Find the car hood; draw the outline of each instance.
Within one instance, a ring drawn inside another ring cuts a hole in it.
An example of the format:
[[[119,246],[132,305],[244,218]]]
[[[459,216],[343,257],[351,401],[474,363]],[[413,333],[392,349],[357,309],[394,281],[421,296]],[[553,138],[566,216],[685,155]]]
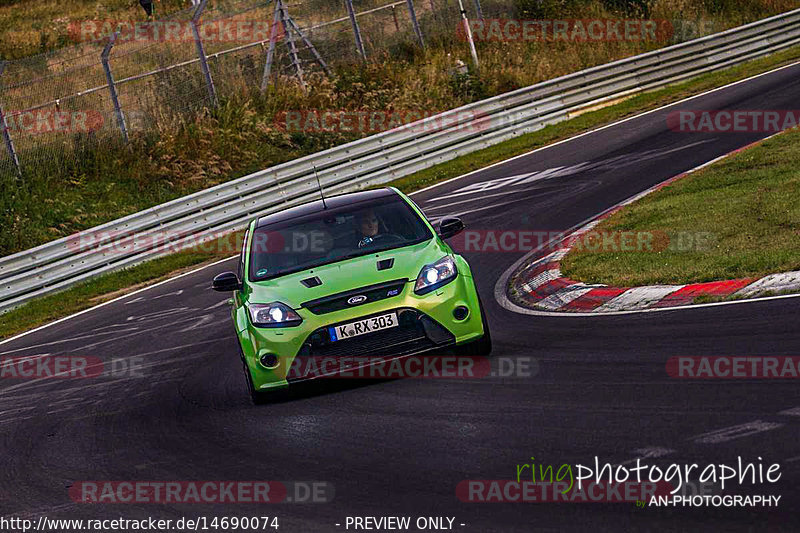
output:
[[[300,307],[304,302],[375,284],[401,279],[415,280],[424,265],[432,263],[451,252],[439,243],[438,239],[434,238],[423,243],[370,254],[293,273],[270,280],[248,283],[251,290],[246,299],[252,303],[268,303],[279,301],[295,309]],[[305,287],[300,281],[317,276],[322,283],[315,287]],[[377,262],[394,258],[393,267],[378,271]]]

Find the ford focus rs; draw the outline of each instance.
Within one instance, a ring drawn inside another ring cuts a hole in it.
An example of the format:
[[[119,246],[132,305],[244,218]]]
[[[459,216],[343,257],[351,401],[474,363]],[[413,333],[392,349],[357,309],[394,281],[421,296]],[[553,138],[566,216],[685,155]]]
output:
[[[226,272],[214,277],[213,288],[218,291],[234,291],[232,313],[248,388],[255,403],[265,400],[265,392],[286,387],[290,382],[322,377],[324,366],[297,366],[302,358],[347,359],[363,365],[418,354],[444,353],[488,355],[491,350],[491,338],[468,263],[444,242],[465,229],[458,217],[444,217],[436,231],[411,199],[393,187],[341,195],[297,206],[253,220],[247,229],[237,272]]]

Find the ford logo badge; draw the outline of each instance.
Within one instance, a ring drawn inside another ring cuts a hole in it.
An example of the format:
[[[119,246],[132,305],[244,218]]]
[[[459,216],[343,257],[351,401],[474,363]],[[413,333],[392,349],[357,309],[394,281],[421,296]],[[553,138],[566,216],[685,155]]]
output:
[[[367,300],[367,296],[363,295],[359,295],[351,297],[346,301],[350,305],[355,305],[360,304],[366,301]]]

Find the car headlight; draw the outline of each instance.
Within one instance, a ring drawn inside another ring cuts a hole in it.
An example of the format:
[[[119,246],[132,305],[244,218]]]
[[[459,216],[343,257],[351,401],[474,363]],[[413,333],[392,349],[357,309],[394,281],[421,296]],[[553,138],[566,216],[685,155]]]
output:
[[[414,291],[415,293],[420,295],[428,293],[452,281],[458,274],[454,259],[449,255],[444,257],[432,264],[426,265],[421,271],[416,281]]]
[[[253,325],[260,327],[285,327],[298,325],[302,322],[302,318],[293,310],[285,304],[278,302],[274,302],[269,304],[248,304],[247,306]]]

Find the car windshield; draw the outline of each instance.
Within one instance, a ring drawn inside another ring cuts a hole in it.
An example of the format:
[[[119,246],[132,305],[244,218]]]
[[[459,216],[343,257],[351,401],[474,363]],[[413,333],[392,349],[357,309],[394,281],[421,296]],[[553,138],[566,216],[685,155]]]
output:
[[[432,238],[431,233],[423,221],[401,197],[392,196],[367,202],[321,211],[308,215],[260,227],[253,232],[250,250],[249,277],[251,281],[265,280],[346,259],[419,243]]]

